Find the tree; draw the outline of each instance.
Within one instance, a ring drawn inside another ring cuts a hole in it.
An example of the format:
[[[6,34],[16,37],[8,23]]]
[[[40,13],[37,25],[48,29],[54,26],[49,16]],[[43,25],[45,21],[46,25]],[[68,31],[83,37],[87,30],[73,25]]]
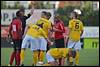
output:
[[[20,2],[18,1],[16,1],[14,7],[15,9],[19,9],[20,7]]]
[[[63,8],[58,8],[57,12],[60,16],[60,17],[64,23],[66,27],[67,25],[68,27],[68,24],[70,17],[69,17],[71,12],[76,8],[72,6],[67,6]]]
[[[81,18],[81,19],[83,22],[85,26],[98,26],[99,22],[99,11],[93,11],[92,2],[93,1],[84,1],[84,7],[81,7],[81,8],[83,15]]]
[[[47,3],[43,6],[47,9],[51,9],[52,7],[52,6],[48,0]]]
[[[1,1],[1,9],[3,9],[3,1]]]
[[[82,22],[83,22],[84,26],[98,26],[99,24],[99,10],[95,11],[93,11],[92,2],[90,1],[84,1],[84,6],[79,6],[81,7],[77,6],[73,7],[75,6],[67,6],[63,8],[58,8],[57,13],[59,14],[65,25],[66,26],[68,26],[68,23],[70,19],[69,17],[71,12],[76,8],[80,8],[80,9],[82,13],[81,17],[80,15],[79,18]]]
[[[43,1],[37,1],[35,7],[37,9],[43,9],[44,8]]]
[[[1,9],[6,9],[7,8],[6,3],[6,1],[1,1]]]

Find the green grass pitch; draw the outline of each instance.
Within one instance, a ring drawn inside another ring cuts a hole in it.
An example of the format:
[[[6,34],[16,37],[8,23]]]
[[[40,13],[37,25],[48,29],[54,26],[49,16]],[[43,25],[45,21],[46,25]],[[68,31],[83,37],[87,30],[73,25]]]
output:
[[[99,49],[81,49],[80,52],[80,56],[79,65],[82,66],[99,66]],[[9,59],[10,55],[13,50],[12,48],[1,48],[1,66],[7,66],[9,63]],[[32,60],[33,62],[32,57],[32,51],[29,50],[31,49],[27,49],[25,52],[26,55],[25,56],[24,65],[27,66],[31,66],[32,64]],[[13,64],[14,66],[14,63]]]

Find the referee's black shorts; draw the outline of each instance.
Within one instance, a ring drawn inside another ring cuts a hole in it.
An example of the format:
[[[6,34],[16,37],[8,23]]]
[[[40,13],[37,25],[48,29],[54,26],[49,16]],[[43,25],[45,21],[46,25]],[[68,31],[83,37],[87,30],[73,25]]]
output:
[[[21,50],[22,39],[17,39],[19,40],[12,40],[13,42],[13,47],[15,51],[17,50]]]
[[[56,48],[65,48],[64,42],[64,38],[60,38],[62,39],[55,39],[55,44]]]

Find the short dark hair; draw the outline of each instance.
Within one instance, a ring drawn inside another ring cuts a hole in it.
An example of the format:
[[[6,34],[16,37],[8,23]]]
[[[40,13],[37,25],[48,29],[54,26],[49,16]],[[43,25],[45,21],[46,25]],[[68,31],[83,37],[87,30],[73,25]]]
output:
[[[42,14],[47,15],[47,12],[46,11],[42,11]]]
[[[49,19],[51,17],[51,13],[50,12],[46,12],[48,13],[46,14]]]
[[[78,16],[79,15],[75,12],[72,12],[74,15],[76,19]]]
[[[17,17],[20,17],[20,11],[17,11],[16,14]]]

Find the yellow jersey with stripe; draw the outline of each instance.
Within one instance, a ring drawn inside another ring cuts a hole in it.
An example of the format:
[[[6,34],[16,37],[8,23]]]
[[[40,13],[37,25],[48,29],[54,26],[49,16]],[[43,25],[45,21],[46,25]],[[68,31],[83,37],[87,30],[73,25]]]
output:
[[[68,56],[68,52],[69,48],[52,48],[49,50],[49,54],[56,59],[64,57],[67,57]]]
[[[40,27],[34,24],[29,24],[29,26],[27,27],[29,27],[26,34],[36,38],[43,37],[47,38],[47,36],[43,29]]]
[[[49,31],[48,30],[52,28],[51,23],[50,21],[44,18],[42,18],[35,23],[41,26],[41,27],[45,32],[48,37]]]
[[[81,36],[81,33],[83,29],[83,24],[80,20],[76,19],[73,19],[69,21],[69,26],[68,26],[70,30],[69,35],[69,39],[75,41],[79,41]]]

